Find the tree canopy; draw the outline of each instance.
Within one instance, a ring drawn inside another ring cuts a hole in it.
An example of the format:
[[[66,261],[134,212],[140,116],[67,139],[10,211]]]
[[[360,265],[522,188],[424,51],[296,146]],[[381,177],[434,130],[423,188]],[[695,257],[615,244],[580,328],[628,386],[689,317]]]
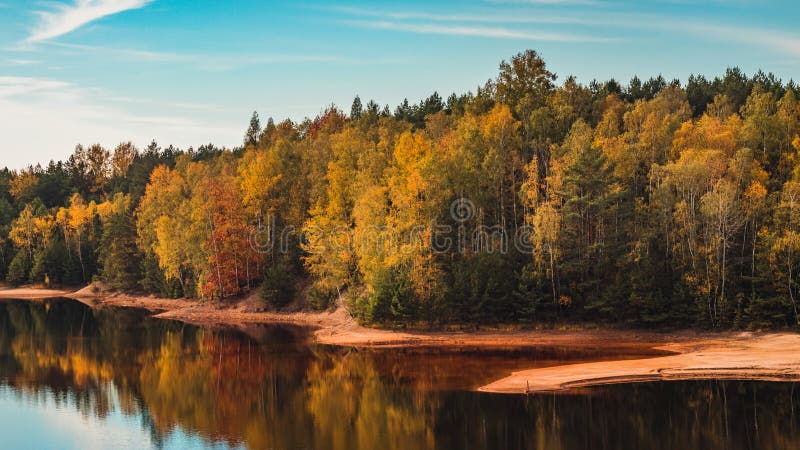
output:
[[[442,97],[436,92],[415,104],[405,100],[393,110],[356,96],[347,114],[332,104],[313,119],[263,122],[253,113],[240,148],[228,149],[208,145],[183,150],[152,143],[141,151],[128,141],[110,151],[97,144],[77,146],[67,161],[0,172],[0,275],[12,283],[83,284],[99,278],[120,290],[141,290],[172,297],[229,298],[260,288],[265,299],[280,307],[296,295],[312,307],[325,308],[341,300],[360,320],[375,322],[468,323],[586,321],[648,326],[694,326],[735,328],[796,327],[800,322],[800,104],[797,87],[760,71],[751,77],[733,67],[720,77],[691,76],[685,85],[662,77],[634,78],[625,86],[614,80],[584,84],[569,76],[560,84],[537,52],[529,50],[500,63],[498,76],[470,92]]]

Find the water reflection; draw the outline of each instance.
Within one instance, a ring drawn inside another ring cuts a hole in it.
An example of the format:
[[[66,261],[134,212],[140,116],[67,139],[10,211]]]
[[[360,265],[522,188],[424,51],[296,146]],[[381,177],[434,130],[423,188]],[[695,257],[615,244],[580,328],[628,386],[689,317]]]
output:
[[[0,303],[0,447],[85,448],[88,440],[101,447],[234,447],[286,449],[419,449],[476,448],[547,449],[800,448],[796,404],[800,403],[800,390],[792,383],[688,382],[614,386],[576,395],[497,396],[471,392],[467,389],[518,368],[611,357],[590,348],[581,352],[553,349],[440,352],[431,350],[358,350],[309,345],[304,329],[264,325],[241,331],[211,330],[148,318],[144,312],[109,308],[93,310],[73,301],[53,300],[44,302],[12,301]]]

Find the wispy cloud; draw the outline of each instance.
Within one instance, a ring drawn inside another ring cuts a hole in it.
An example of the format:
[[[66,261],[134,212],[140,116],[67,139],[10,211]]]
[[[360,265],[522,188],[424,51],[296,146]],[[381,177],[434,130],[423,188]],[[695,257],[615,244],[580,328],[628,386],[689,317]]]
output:
[[[113,58],[144,62],[190,62],[196,58],[195,55],[170,52],[143,50],[127,48],[116,48],[92,45],[77,44],[51,41],[45,44],[49,46],[62,49],[68,53],[94,53]]]
[[[8,59],[4,61],[7,63],[5,64],[16,66],[26,66],[38,64],[40,63],[40,61],[29,59]]]
[[[434,23],[418,23],[378,20],[379,21],[345,21],[351,25],[367,28],[408,32],[423,34],[468,36],[490,38],[526,40],[566,42],[586,42],[609,41],[613,39],[584,35],[561,33],[516,30],[511,28],[464,25],[446,25]]]
[[[517,11],[513,14],[491,11],[481,14],[443,13],[420,11],[387,11],[350,7],[333,7],[327,9],[352,17],[369,18],[375,20],[343,20],[347,24],[370,28],[430,34],[443,34],[497,38],[574,42],[613,42],[621,39],[598,37],[599,32],[627,29],[644,30],[655,30],[668,33],[681,33],[693,35],[699,39],[759,46],[770,51],[791,56],[800,56],[800,35],[791,32],[715,22],[711,20],[701,22],[696,19],[635,13],[603,11],[590,14],[534,14],[529,10]],[[559,32],[555,33],[519,30],[519,24],[559,25],[574,25],[569,32]],[[584,35],[571,30],[587,30]],[[503,3],[520,3],[509,1]]]
[[[241,130],[238,124],[228,124],[201,114],[199,105],[195,105],[194,112],[189,113],[190,106],[176,108],[164,100],[159,114],[137,113],[121,106],[123,102],[102,90],[82,87],[66,81],[32,77],[12,77],[2,76],[0,80],[0,123],[5,124],[4,137],[11,142],[23,143],[28,152],[4,155],[3,162],[11,167],[21,167],[30,162],[45,162],[53,157],[60,158],[66,157],[77,143],[98,143],[111,147],[124,140],[131,140],[140,145],[145,145],[152,139],[185,147],[213,141],[222,145],[236,145],[241,138]],[[47,124],[47,133],[41,133],[43,123]]]
[[[49,40],[71,32],[87,24],[107,16],[129,10],[141,8],[155,0],[75,0],[71,5],[59,4],[54,6],[52,10],[46,11],[36,11],[39,20],[31,35],[27,38],[27,42],[39,42]]]
[[[709,36],[724,41],[736,42],[742,44],[753,44],[793,56],[800,56],[800,36],[775,30],[770,30],[757,28],[739,27],[719,25],[714,25],[694,23],[686,24],[675,24],[676,27],[683,27],[688,31],[699,36]]]
[[[70,85],[64,82],[42,79],[23,77],[0,76],[0,98],[8,98],[60,89]]]
[[[504,3],[521,4],[544,5],[581,5],[585,6],[589,5],[594,6],[601,6],[606,4],[605,2],[598,0],[486,0],[491,3]]]
[[[349,65],[400,64],[408,62],[398,58],[375,58],[349,57],[333,54],[305,54],[299,53],[287,54],[265,53],[225,53],[221,54],[181,53],[98,46],[57,42],[46,42],[47,46],[60,49],[67,54],[84,54],[93,53],[109,59],[150,63],[179,63],[191,65],[201,70],[212,71],[224,71],[253,66],[283,64],[323,63]]]
[[[113,96],[108,98],[109,101],[125,104],[152,105],[162,107],[168,107],[191,111],[203,111],[207,112],[212,111],[220,111],[223,109],[218,105],[206,104],[190,102],[166,101],[149,98],[137,98],[121,96]]]
[[[513,14],[498,14],[494,12],[481,14],[462,14],[440,13],[413,11],[387,11],[347,7],[331,7],[324,9],[353,16],[368,17],[389,20],[403,21],[408,20],[419,20],[437,22],[489,23],[490,24],[577,24],[590,25],[602,22],[597,17],[590,19],[573,15]]]

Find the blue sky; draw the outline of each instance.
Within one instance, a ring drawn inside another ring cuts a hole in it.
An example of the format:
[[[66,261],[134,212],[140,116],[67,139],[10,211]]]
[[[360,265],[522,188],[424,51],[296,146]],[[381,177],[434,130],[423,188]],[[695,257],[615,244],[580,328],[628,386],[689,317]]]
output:
[[[571,73],[583,82],[613,77],[626,83],[635,73],[644,78],[659,74],[684,80],[691,72],[714,76],[737,64],[749,74],[762,67],[786,80],[800,77],[799,4],[792,1],[723,0],[492,0],[325,3],[300,1],[274,2],[251,0],[0,0],[0,133],[4,141],[0,164],[19,169],[27,163],[66,158],[77,143],[100,143],[109,147],[128,139],[143,147],[151,140],[186,147],[210,142],[231,147],[239,144],[253,109],[265,117],[300,119],[314,115],[332,102],[347,110],[355,94],[393,107],[407,97],[414,102],[436,90],[443,95],[470,90],[496,75],[499,61],[527,48],[537,49],[562,80]]]

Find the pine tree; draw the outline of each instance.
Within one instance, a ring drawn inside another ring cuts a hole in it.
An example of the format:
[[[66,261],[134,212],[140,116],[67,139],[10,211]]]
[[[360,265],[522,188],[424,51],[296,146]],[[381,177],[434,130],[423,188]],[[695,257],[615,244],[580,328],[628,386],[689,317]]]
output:
[[[360,97],[356,96],[352,103],[350,115],[350,120],[357,120],[360,118],[363,111],[363,106]]]
[[[562,262],[561,277],[569,282],[568,290],[573,296],[572,300],[597,301],[600,297],[603,279],[606,274],[614,240],[613,208],[615,204],[613,170],[607,159],[599,149],[589,147],[580,151],[574,163],[567,168],[564,175],[562,222],[561,246],[564,250]],[[608,305],[599,306],[607,312]]]
[[[136,227],[132,216],[127,212],[122,211],[111,215],[106,222],[103,232],[101,242],[100,256],[102,268],[102,279],[111,288],[124,291],[134,290],[138,287],[141,276],[140,271],[142,256],[136,243]]]
[[[246,132],[244,139],[244,146],[245,148],[257,145],[261,134],[261,126],[259,117],[258,113],[254,111],[251,117],[249,126]]]

